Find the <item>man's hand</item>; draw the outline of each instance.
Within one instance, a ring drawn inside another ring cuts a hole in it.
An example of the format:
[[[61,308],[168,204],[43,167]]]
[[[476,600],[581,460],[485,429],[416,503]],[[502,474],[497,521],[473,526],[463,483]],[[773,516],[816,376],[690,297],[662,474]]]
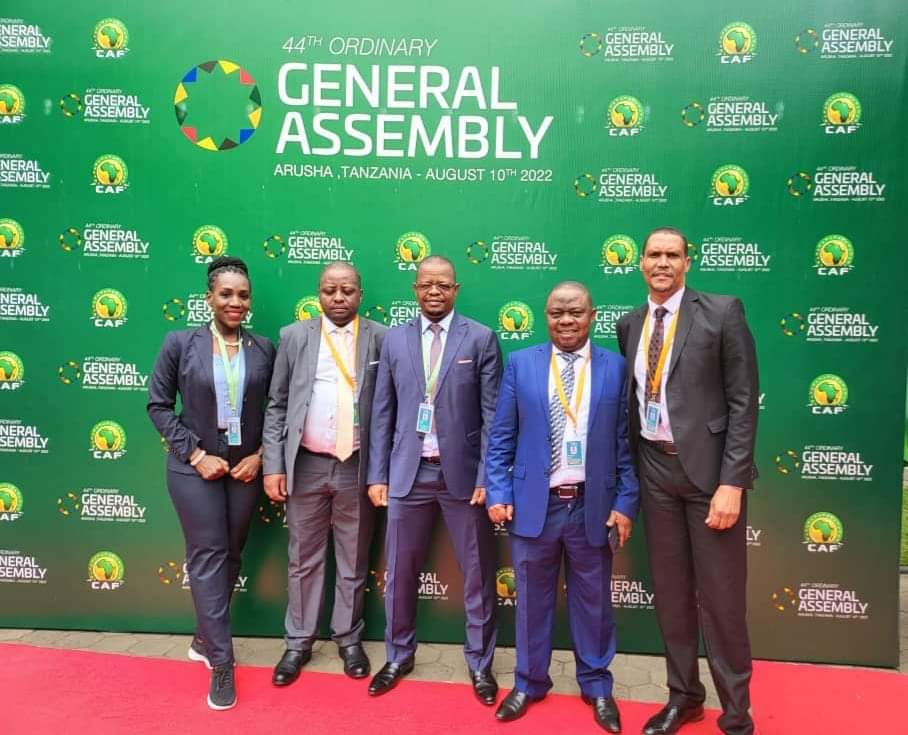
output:
[[[472,497],[470,501],[470,505],[485,505],[486,492],[484,487],[475,487],[473,493]]]
[[[368,494],[369,498],[375,507],[387,507],[388,503],[388,485],[384,484],[373,484],[368,487]]]
[[[217,456],[206,454],[194,467],[198,474],[204,479],[209,481],[218,479],[227,474],[230,468],[226,460]]]
[[[719,485],[711,500],[709,512],[705,522],[708,527],[718,531],[729,529],[735,525],[740,515],[742,488],[729,485]]]
[[[615,510],[612,510],[606,523],[607,528],[617,527],[618,544],[622,548],[631,536],[633,521],[623,514]]]
[[[513,520],[513,505],[509,504],[496,504],[488,507],[488,513],[490,520],[494,523],[501,523]]]
[[[240,460],[234,467],[230,469],[230,475],[235,479],[247,483],[252,482],[257,476],[261,468],[262,460],[259,454],[255,453]]]
[[[284,502],[287,496],[286,487],[286,474],[276,474],[266,474],[263,479],[265,492],[271,501],[276,502]]]

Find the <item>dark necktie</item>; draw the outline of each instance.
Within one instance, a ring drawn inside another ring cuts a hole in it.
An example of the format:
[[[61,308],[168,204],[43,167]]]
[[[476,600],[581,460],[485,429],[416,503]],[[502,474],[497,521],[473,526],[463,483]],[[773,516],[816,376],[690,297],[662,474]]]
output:
[[[561,465],[562,449],[567,417],[558,395],[557,390],[551,399],[549,408],[550,416],[550,425],[552,430],[551,449],[551,473],[557,471]],[[567,362],[561,372],[561,378],[566,399],[570,406],[575,383],[574,362],[581,356],[575,353],[556,353]]]
[[[647,368],[647,395],[648,399],[658,401],[661,393],[661,377],[660,384],[655,387],[655,391],[652,390],[652,383],[656,370],[664,339],[664,325],[663,320],[668,310],[661,306],[655,309],[654,314],[655,320],[649,345]]]

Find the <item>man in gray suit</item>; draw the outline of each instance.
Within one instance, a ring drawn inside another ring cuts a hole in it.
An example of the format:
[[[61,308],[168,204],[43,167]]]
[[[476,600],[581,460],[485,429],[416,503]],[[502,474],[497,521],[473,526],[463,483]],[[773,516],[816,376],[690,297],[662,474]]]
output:
[[[439,256],[429,256],[419,264],[414,288],[421,312],[419,318],[388,331],[382,350],[373,405],[368,478],[370,499],[377,506],[388,506],[386,542],[387,580],[385,591],[387,662],[370,683],[369,693],[374,696],[389,692],[414,666],[418,579],[439,510],[444,518],[464,580],[464,605],[466,618],[465,655],[476,696],[486,705],[494,704],[498,688],[491,671],[496,635],[495,549],[491,524],[485,513],[484,460],[489,430],[494,415],[501,370],[501,354],[493,331],[452,311],[459,287],[451,261]]]
[[[330,626],[348,677],[363,678],[369,674],[370,664],[361,644],[364,595],[374,511],[365,493],[365,471],[367,466],[372,398],[385,326],[357,316],[362,294],[360,275],[352,265],[340,262],[327,265],[320,274],[319,300],[324,316],[283,327],[273,374],[263,433],[265,493],[275,502],[285,502],[289,536],[288,605],[285,620],[287,649],[272,673],[275,686],[287,686],[297,679],[301,668],[311,657],[311,648],[317,632],[324,591],[325,560],[329,527],[333,536],[336,566],[335,597]]]
[[[626,359],[630,445],[638,467],[646,538],[654,586],[656,613],[665,644],[669,703],[645,724],[643,735],[671,735],[686,723],[702,719],[705,690],[700,680],[697,659],[700,630],[723,712],[717,724],[727,735],[750,735],[754,730],[749,708],[749,683],[752,669],[746,622],[746,492],[756,475],[753,462],[758,410],[758,372],[755,348],[740,299],[686,289],[684,280],[690,266],[685,235],[673,228],[665,227],[652,231],[645,241],[640,266],[649,291],[648,303],[622,317],[617,324],[619,345]]]

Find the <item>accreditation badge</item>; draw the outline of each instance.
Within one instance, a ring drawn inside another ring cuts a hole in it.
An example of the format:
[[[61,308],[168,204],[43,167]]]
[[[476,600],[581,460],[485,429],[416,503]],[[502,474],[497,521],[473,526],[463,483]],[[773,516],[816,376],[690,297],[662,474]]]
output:
[[[354,401],[353,408],[353,424],[354,428],[359,427],[359,410],[358,401]]]
[[[227,419],[227,430],[228,446],[238,446],[242,444],[241,435],[241,425],[240,418],[236,416],[232,416]]]
[[[416,432],[424,434],[431,433],[434,416],[434,408],[433,404],[424,402],[419,405],[417,417]]]
[[[583,451],[583,442],[580,440],[567,440],[564,445],[564,450],[565,464],[568,466],[583,466],[584,462]]]
[[[661,403],[652,400],[647,401],[645,413],[645,428],[647,432],[655,433],[659,425],[661,413]]]

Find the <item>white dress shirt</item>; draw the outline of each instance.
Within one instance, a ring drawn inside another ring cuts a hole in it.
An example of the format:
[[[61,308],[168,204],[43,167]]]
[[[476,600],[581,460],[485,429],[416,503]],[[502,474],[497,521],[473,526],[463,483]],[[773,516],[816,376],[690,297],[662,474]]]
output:
[[[666,388],[670,370],[674,338],[668,348],[661,379],[660,398],[661,404],[660,421],[655,432],[646,431],[646,405],[649,391],[647,377],[647,357],[648,346],[644,341],[647,330],[651,338],[655,321],[655,310],[660,306],[648,298],[649,318],[649,328],[642,330],[634,367],[637,398],[640,416],[641,436],[652,441],[673,441]],[[667,339],[671,327],[679,312],[685,289],[683,287],[661,305],[667,312],[663,318],[663,336]]]
[[[585,461],[588,448],[587,435],[592,377],[592,367],[589,361],[591,346],[589,338],[584,346],[574,352],[581,356],[574,361],[574,393],[568,403],[573,411],[576,404],[576,390],[580,387],[581,373],[586,370],[577,418],[576,428],[568,416],[566,420],[561,465],[549,478],[550,487],[585,482]],[[564,442],[580,440],[584,465],[567,465],[566,460]],[[557,400],[557,388],[549,367],[548,394],[548,406],[553,400]],[[560,374],[565,366],[565,360],[558,355],[563,351],[553,346],[552,352],[555,356],[556,366]]]
[[[436,323],[431,321],[420,313],[420,320],[422,353],[425,359],[429,354],[434,335],[430,328],[431,324]],[[422,457],[439,457],[439,451],[437,435],[434,430],[424,435]],[[440,335],[441,343],[441,354],[439,358],[439,371],[444,352],[447,338],[453,318],[453,310],[437,323],[442,327]],[[424,376],[428,370],[428,364],[423,364]],[[433,430],[435,425],[433,421]]]
[[[336,454],[338,388],[338,382],[344,379],[335,362],[321,329],[317,365],[313,389],[304,427],[301,443],[304,448],[312,452],[327,454]],[[326,317],[322,315],[323,323],[333,341],[335,348],[348,369],[355,367],[355,357],[353,343],[353,321],[342,327],[338,327]],[[360,445],[359,426],[353,426],[353,451],[358,450]],[[354,394],[354,406],[357,399]]]

